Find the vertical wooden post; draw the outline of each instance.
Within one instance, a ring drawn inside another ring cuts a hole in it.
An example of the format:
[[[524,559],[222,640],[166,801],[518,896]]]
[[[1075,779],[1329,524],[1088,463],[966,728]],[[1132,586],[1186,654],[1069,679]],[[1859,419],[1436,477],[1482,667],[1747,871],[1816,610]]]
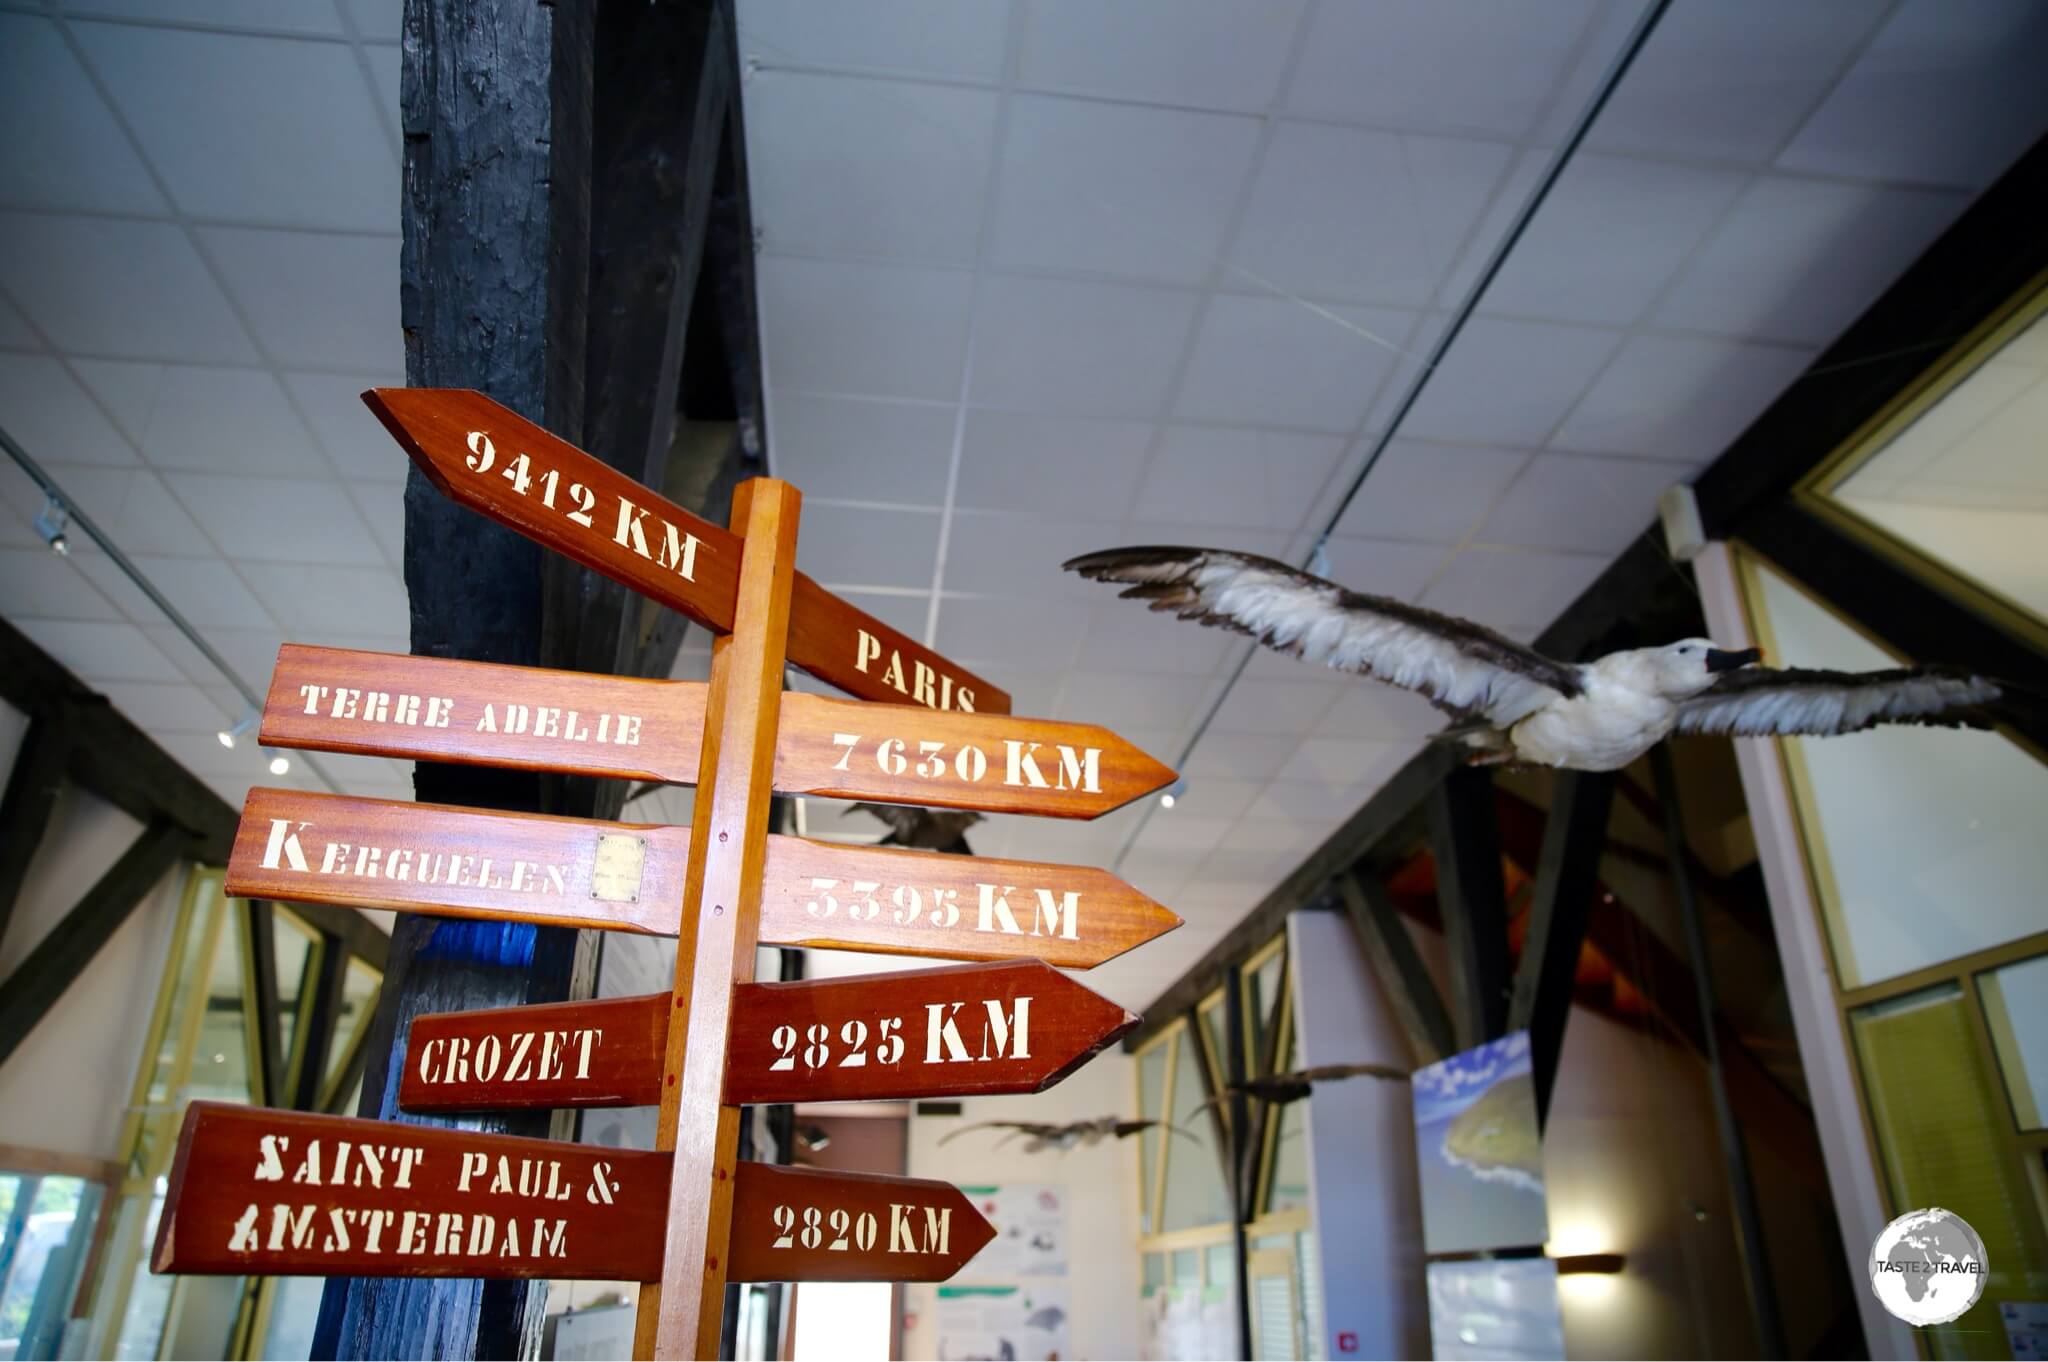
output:
[[[754,479],[736,490],[731,524],[745,539],[733,631],[714,644],[674,985],[675,1019],[669,1028],[657,1148],[674,1151],[661,1283],[643,1284],[637,1320],[636,1357],[716,1357],[722,1315],[739,1112],[722,1101],[732,987],[753,977],[800,498],[796,490],[775,479]]]

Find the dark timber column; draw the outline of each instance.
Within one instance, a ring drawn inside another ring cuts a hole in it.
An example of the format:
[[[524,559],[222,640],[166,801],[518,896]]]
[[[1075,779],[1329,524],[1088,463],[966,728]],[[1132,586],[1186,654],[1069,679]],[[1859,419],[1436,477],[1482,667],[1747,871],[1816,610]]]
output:
[[[573,443],[582,441],[590,216],[591,6],[491,0],[405,0],[401,97],[404,140],[401,308],[409,385],[475,387]],[[572,930],[400,915],[372,1033],[360,1115],[431,1122],[396,1110],[404,1028],[417,1013],[563,1000],[588,981],[589,957]],[[542,662],[542,550],[441,496],[413,469],[406,490],[405,566],[414,654],[520,664]],[[538,1353],[546,1284],[513,1281],[333,1279],[326,1289],[314,1345],[315,1357],[532,1357]],[[541,784],[532,774],[420,764],[414,782],[421,801],[524,810],[541,806]],[[549,1134],[548,1114],[482,1118],[482,1129]]]

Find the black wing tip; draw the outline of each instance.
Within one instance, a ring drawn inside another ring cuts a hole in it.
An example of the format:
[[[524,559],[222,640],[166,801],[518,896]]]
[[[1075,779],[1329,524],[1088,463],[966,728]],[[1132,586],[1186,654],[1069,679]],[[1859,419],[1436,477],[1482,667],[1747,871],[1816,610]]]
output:
[[[1113,548],[1086,553],[1069,559],[1061,564],[1063,570],[1073,572],[1092,580],[1118,580],[1109,574],[1121,569],[1170,563],[1190,562],[1211,551],[1197,547],[1148,545]]]

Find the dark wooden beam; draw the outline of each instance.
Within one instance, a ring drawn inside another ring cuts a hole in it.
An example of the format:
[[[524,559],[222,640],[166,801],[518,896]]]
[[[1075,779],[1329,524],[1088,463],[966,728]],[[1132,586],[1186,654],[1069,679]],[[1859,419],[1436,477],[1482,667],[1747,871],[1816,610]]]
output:
[[[1243,1188],[1244,1150],[1249,1138],[1249,1103],[1243,1086],[1248,1075],[1246,1060],[1247,1031],[1240,975],[1234,970],[1227,976],[1224,994],[1226,1054],[1223,1072],[1231,1093],[1226,1105],[1229,1115],[1231,1165],[1227,1178],[1232,1206],[1240,1212],[1233,1216],[1235,1299],[1239,1344],[1235,1357],[1253,1357],[1249,1290],[1247,1220],[1241,1211],[1250,1198]]]
[[[1361,946],[1406,1035],[1416,1068],[1448,1057],[1458,1049],[1457,1037],[1440,995],[1390,895],[1377,875],[1369,871],[1340,874],[1336,882]]]
[[[1565,1027],[1573,1000],[1576,974],[1595,888],[1613,794],[1610,774],[1565,771],[1557,775],[1534,884],[1530,913],[1506,1024],[1507,1031],[1529,1030],[1539,1118],[1546,1117]]]
[[[188,831],[165,819],[148,825],[123,854],[12,971],[0,987],[0,1065],[6,1061],[159,880],[177,861],[190,855],[193,842]]]
[[[309,982],[312,994],[303,1012],[303,1033],[294,1047],[302,1057],[298,1072],[290,1076],[291,1090],[279,1104],[303,1111],[316,1111],[327,1071],[329,1052],[336,1037],[344,998],[349,952],[342,940],[323,934],[317,972]]]
[[[383,971],[389,951],[390,938],[358,910],[330,905],[291,903],[291,911],[332,941],[339,941],[346,952]]]
[[[1439,907],[1450,958],[1451,1015],[1459,1049],[1469,1049],[1505,1033],[1509,967],[1499,825],[1491,770],[1467,767],[1452,771],[1429,793],[1428,816]]]
[[[67,769],[71,742],[60,712],[31,719],[7,782],[4,797],[0,797],[0,942],[4,942],[6,931],[29,866],[45,834]]]
[[[1240,1220],[1247,1223],[1257,1218],[1262,1208],[1257,1203],[1269,1131],[1277,1120],[1280,1104],[1268,1100],[1248,1099],[1247,1104],[1249,1118],[1241,1157],[1239,1185]],[[1289,1033],[1292,1002],[1292,971],[1287,968],[1284,946],[1281,955],[1280,986],[1276,991],[1262,1029],[1258,1073],[1262,1077],[1279,1073],[1285,1060],[1284,1040]]]
[[[401,106],[404,160],[399,290],[409,386],[477,388],[571,443],[584,444],[593,177],[592,118],[596,6],[405,0]],[[574,931],[515,923],[461,922],[402,913],[394,928],[382,991],[366,1039],[362,1116],[395,1119],[406,1028],[419,1013],[559,1000],[588,995],[593,954]],[[406,484],[404,563],[415,654],[531,665],[543,663],[542,553],[537,545],[447,500],[414,468]],[[546,1284],[511,1281],[335,1278],[327,1283],[313,1344],[314,1357],[521,1357],[535,1354],[544,1317]],[[420,801],[530,811],[543,805],[543,780],[532,774],[420,763],[414,785]],[[463,1118],[463,1125],[526,1135],[549,1135],[553,1124],[544,1113]]]
[[[1333,909],[1338,906],[1329,890],[1332,879],[1363,857],[1417,808],[1434,785],[1460,761],[1448,746],[1429,746],[1404,766],[1300,865],[1143,1012],[1148,1019],[1125,1038],[1124,1049],[1133,1051],[1223,982],[1235,966],[1284,928],[1287,915],[1297,909],[1320,905]]]

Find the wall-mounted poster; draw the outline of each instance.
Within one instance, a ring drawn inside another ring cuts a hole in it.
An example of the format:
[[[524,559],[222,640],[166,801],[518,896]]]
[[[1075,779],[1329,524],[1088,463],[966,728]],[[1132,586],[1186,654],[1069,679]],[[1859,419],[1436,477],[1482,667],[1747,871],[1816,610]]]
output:
[[[1437,1359],[1544,1359],[1564,1357],[1564,1338],[1555,1262],[1541,1257],[1427,1264],[1427,1281],[1433,1356]]]
[[[1417,1071],[1412,1080],[1426,1252],[1433,1254],[1468,1250],[1542,1246],[1548,1238],[1541,1151],[1528,1034],[1519,1031]]]
[[[940,1285],[936,1290],[937,1358],[944,1362],[962,1359],[1013,1359],[1017,1362],[1059,1359],[1069,1356],[1068,1335],[1069,1299],[1065,1282],[1039,1283],[1020,1285]]]
[[[960,1190],[996,1228],[997,1236],[956,1274],[956,1280],[990,1282],[1066,1275],[1068,1262],[1066,1198],[1063,1184],[1018,1183],[993,1186],[962,1186]]]

